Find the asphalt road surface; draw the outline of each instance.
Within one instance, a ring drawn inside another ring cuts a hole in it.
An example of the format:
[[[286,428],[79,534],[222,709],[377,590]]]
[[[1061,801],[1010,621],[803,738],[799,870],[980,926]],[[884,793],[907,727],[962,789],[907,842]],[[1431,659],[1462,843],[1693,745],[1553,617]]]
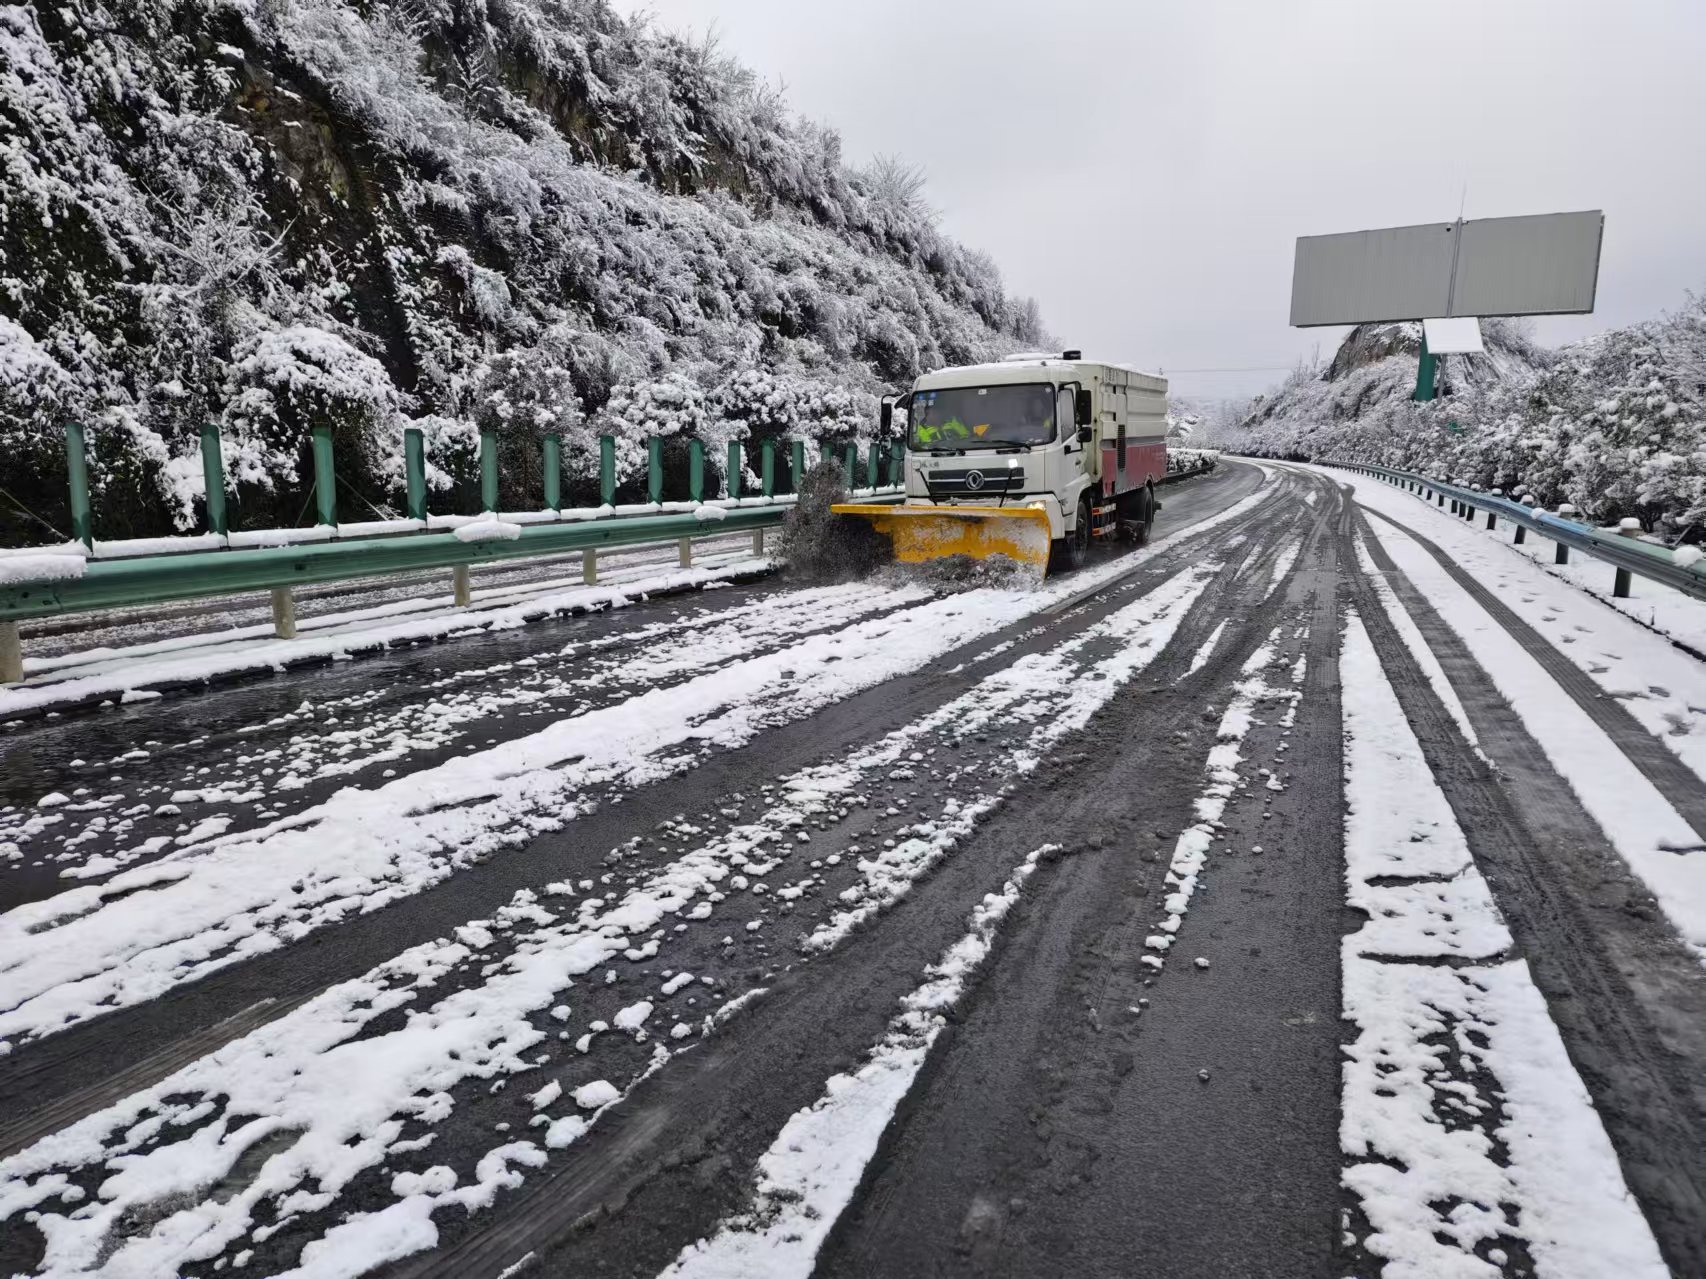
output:
[[[1659,733],[1527,611],[1532,600],[1456,567],[1436,511],[1359,505],[1334,475],[1235,463],[1167,491],[1150,549],[1106,553],[1040,591],[946,590],[896,579],[821,587],[776,578],[14,726],[0,747],[0,1272],[23,1274],[1188,1276],[1706,1274],[1706,968],[1687,913],[1706,792],[1689,747],[1706,722]],[[1594,788],[1618,772],[1682,833],[1649,870],[1647,831]],[[1606,611],[1600,646],[1661,642]]]

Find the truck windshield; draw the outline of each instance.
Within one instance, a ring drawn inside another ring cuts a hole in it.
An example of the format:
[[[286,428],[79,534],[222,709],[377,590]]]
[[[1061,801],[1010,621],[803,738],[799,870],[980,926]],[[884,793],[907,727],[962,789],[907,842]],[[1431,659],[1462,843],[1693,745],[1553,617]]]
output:
[[[1055,391],[1048,383],[926,390],[913,393],[909,415],[911,448],[921,451],[1043,444],[1054,439]]]

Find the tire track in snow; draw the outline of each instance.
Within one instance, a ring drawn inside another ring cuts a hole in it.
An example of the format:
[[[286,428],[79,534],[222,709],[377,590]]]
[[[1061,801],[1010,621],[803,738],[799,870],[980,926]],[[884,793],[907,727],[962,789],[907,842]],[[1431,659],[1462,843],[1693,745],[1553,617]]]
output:
[[[968,932],[925,971],[925,982],[903,999],[886,1035],[857,1070],[830,1078],[819,1101],[790,1118],[759,1162],[752,1206],[741,1215],[723,1220],[713,1236],[688,1247],[660,1279],[807,1279],[820,1247],[855,1192],[880,1139],[946,1023],[945,1013],[957,1005],[993,947],[997,932],[1041,860],[1060,849],[1046,844],[1018,863],[1001,889],[987,895],[970,916]]]
[[[655,687],[667,687],[726,665],[856,621],[922,603],[930,593],[919,588],[884,590],[854,585],[781,593],[723,609],[666,619],[567,645],[551,656],[531,656],[448,673],[405,692],[400,706],[396,689],[384,688],[302,704],[279,715],[168,746],[129,750],[83,767],[86,774],[115,769],[143,772],[137,782],[106,781],[96,802],[82,801],[77,790],[59,814],[86,813],[73,835],[64,835],[64,825],[43,831],[62,851],[42,854],[47,860],[69,862],[59,874],[66,879],[96,878],[124,868],[212,847],[194,832],[211,821],[239,822],[239,830],[218,832],[227,844],[247,830],[293,817],[342,786],[425,767],[487,727],[514,736],[530,718],[579,716]],[[11,842],[23,853],[33,842],[25,817],[45,810],[0,807],[0,843]]]
[[[1562,1035],[1571,1060],[1594,1101],[1665,1254],[1684,1272],[1700,1268],[1706,1253],[1698,1223],[1706,1217],[1706,1116],[1695,1083],[1706,1057],[1706,971],[1666,922],[1653,901],[1463,640],[1388,557],[1377,539],[1367,547],[1446,671],[1499,774],[1459,745],[1462,738],[1442,705],[1423,690],[1427,680],[1370,590],[1357,604],[1409,721],[1426,744],[1429,765],[1483,867]]]
[[[1696,776],[1634,721],[1621,706],[1584,690],[1589,681],[1505,607],[1418,538],[1384,515],[1373,529],[1386,554],[1427,596],[1510,703],[1532,736],[1636,876],[1652,890],[1662,909],[1702,963],[1706,965],[1706,859],[1676,853],[1706,841],[1706,829],[1697,830],[1671,802],[1674,797],[1706,828],[1706,792]]]
[[[1239,749],[1251,727],[1256,707],[1263,701],[1284,700],[1294,707],[1300,699],[1304,666],[1300,657],[1292,689],[1267,683],[1262,673],[1274,662],[1283,630],[1277,626],[1243,663],[1233,695],[1221,717],[1214,744],[1205,766],[1210,781],[1195,802],[1196,823],[1180,834],[1163,880],[1170,890],[1163,901],[1165,916],[1143,943],[1147,952],[1140,961],[1151,971],[1162,970],[1197,887],[1210,850],[1221,829],[1226,806],[1240,785],[1238,766],[1244,761]],[[1307,638],[1307,628],[1297,639]]]
[[[346,789],[308,812],[257,831],[212,841],[195,856],[122,872],[101,886],[77,889],[0,916],[0,963],[11,1002],[0,1014],[0,1045],[51,1033],[281,947],[354,912],[370,912],[430,887],[485,856],[563,825],[595,808],[599,793],[628,789],[680,774],[712,750],[731,750],[772,729],[920,667],[933,655],[1000,630],[1084,589],[1086,573],[1033,592],[970,591],[870,620],[602,709],[367,790]],[[1268,487],[1139,553],[1144,559],[1257,508],[1274,494]],[[1088,571],[1091,580],[1129,575],[1130,556]]]
[[[1391,1279],[1443,1274],[1489,1277],[1532,1272],[1540,1276],[1669,1275],[1651,1233],[1629,1193],[1613,1149],[1523,960],[1504,958],[1513,943],[1361,622],[1353,610],[1347,621],[1340,658],[1345,730],[1347,901],[1368,913],[1369,922],[1343,941],[1344,1015],[1357,1029],[1346,1051],[1341,1139],[1348,1162],[1344,1176],[1366,1226],[1351,1232]]]
[[[285,1143],[219,1206],[195,1206],[200,1256],[235,1243],[251,1225],[258,1203],[276,1203],[279,1217],[326,1212],[355,1173],[418,1140],[406,1120],[445,1121],[458,1082],[524,1072],[544,1037],[535,1018],[573,979],[612,962],[642,934],[699,899],[716,900],[721,884],[753,869],[751,854],[823,807],[821,800],[893,772],[929,733],[1010,724],[1021,729],[1012,754],[991,771],[1006,777],[1024,773],[1108,700],[1164,647],[1219,565],[1192,567],[1048,653],[1031,655],[847,764],[830,765],[782,783],[785,809],[683,858],[614,905],[589,896],[566,923],[535,894],[524,894],[496,921],[480,921],[333,991],[124,1102],[0,1164],[0,1217],[40,1207],[75,1184],[65,1164],[123,1156],[135,1175],[103,1185],[101,1202],[53,1228],[46,1274],[71,1273],[104,1250],[143,1270],[174,1266],[175,1231],[128,1236],[124,1223],[228,1174],[245,1149],[280,1134]],[[507,1140],[480,1158],[473,1182],[459,1185],[434,1165],[401,1185],[398,1204],[333,1225],[312,1248],[316,1266],[361,1256],[364,1268],[430,1243],[432,1211],[454,1205],[472,1212],[545,1157],[534,1143]],[[811,938],[808,949],[824,950],[896,900],[970,829],[963,817],[978,805],[953,803],[947,820],[859,863],[864,886]],[[487,980],[446,996],[425,1011],[408,1011],[448,977],[472,965]],[[489,952],[495,934],[526,926],[507,960]],[[367,1026],[402,1009],[408,1018],[402,1028],[368,1035]],[[548,1129],[563,1145],[580,1131],[565,1117]],[[172,1142],[172,1129],[187,1125],[191,1136]],[[182,1213],[162,1207],[161,1220],[177,1220]],[[660,1045],[648,1070],[669,1056]],[[987,812],[1011,784],[982,805]]]

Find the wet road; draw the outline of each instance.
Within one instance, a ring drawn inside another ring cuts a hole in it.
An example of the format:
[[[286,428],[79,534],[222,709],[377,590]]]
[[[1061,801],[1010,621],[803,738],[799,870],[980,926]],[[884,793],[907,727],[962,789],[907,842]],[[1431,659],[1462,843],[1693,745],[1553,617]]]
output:
[[[1366,512],[1330,476],[1237,464],[1168,491],[1151,549],[1101,559],[1037,593],[763,581],[12,728],[0,741],[0,1128],[0,1269],[26,1274],[655,1274],[1372,1275],[1451,1243],[1467,1274],[1572,1273],[1563,1191],[1528,1171],[1546,1161],[1511,1133],[1546,1112],[1573,1142],[1626,1271],[1705,1273],[1706,970],[1509,696],[1380,535],[1427,553],[1430,516]],[[1554,685],[1684,821],[1706,825],[1692,763],[1554,661]],[[1386,808],[1438,792],[1436,808],[1371,848],[1449,845],[1459,865],[1369,872],[1351,797],[1393,759],[1410,768]],[[1535,1096],[1540,1057],[1505,1047],[1497,1017],[1403,985],[1416,971],[1531,1000],[1577,1093]],[[1358,992],[1370,981],[1424,1001],[1401,1045]],[[1492,625],[1535,656],[1557,647],[1488,595]],[[1386,1105],[1407,1087],[1428,1130],[1417,1136]],[[1354,723],[1411,734],[1356,754]],[[1345,1061],[1390,1061],[1364,1092]],[[1421,1185],[1434,1146],[1465,1146]]]

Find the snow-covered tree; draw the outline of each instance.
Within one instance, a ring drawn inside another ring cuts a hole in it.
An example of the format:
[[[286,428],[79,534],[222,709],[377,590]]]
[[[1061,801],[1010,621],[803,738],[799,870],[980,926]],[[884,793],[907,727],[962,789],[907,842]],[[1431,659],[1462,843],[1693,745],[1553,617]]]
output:
[[[949,240],[924,201],[921,176],[899,159],[852,167],[833,128],[795,118],[780,87],[760,81],[707,38],[663,34],[597,0],[68,0],[50,5],[0,7],[0,312],[62,372],[55,400],[0,419],[0,446],[14,451],[29,432],[53,452],[65,416],[99,427],[103,521],[121,512],[127,533],[161,532],[197,518],[199,428],[222,424],[244,521],[298,518],[307,492],[299,447],[315,413],[333,413],[353,501],[395,505],[400,464],[393,445],[407,412],[445,436],[445,477],[463,463],[442,423],[533,422],[572,402],[564,443],[571,479],[585,477],[593,422],[632,422],[642,402],[701,391],[704,429],[738,439],[749,416],[716,396],[746,370],[791,388],[785,431],[850,438],[875,426],[876,396],[926,368],[995,357],[1043,336],[1035,302],[1007,295],[992,261]],[[531,450],[505,445],[505,497],[538,499]]]

